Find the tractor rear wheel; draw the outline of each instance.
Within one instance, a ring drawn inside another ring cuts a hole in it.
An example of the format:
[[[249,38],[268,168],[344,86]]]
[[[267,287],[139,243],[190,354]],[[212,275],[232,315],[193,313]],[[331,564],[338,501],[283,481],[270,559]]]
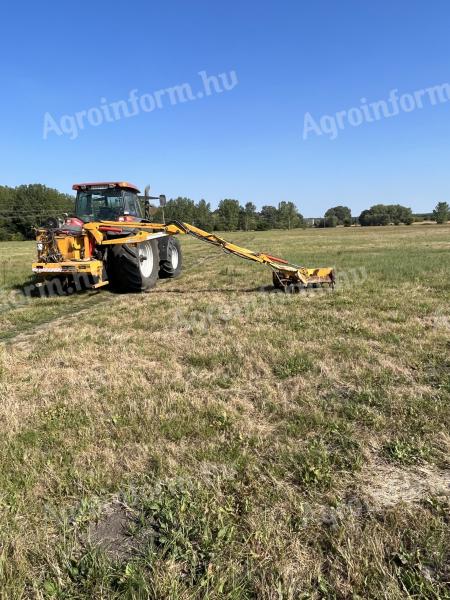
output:
[[[142,292],[151,289],[156,283],[158,278],[159,264],[159,253],[157,240],[148,240],[135,245],[122,244],[112,245],[108,251],[108,276],[113,287],[122,292]]]
[[[159,278],[173,278],[178,276],[182,270],[182,255],[181,246],[178,240],[171,236],[165,236],[158,239],[159,252]]]

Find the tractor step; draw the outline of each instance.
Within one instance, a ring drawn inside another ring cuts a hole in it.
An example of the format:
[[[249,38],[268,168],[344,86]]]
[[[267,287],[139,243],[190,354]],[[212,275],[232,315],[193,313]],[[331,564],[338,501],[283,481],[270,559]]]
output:
[[[101,281],[97,283],[92,285],[92,289],[96,289],[107,285],[109,284],[109,281],[107,280],[103,281]]]

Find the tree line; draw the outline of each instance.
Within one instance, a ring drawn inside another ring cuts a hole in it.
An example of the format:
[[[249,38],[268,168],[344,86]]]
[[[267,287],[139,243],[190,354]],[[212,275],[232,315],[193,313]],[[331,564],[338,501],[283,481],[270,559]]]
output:
[[[396,204],[386,205],[382,204],[378,204],[362,211],[359,217],[352,217],[351,211],[348,207],[342,206],[333,207],[327,210],[323,219],[319,219],[314,224],[319,227],[335,227],[339,225],[348,226],[358,224],[362,226],[376,226],[399,225],[401,224],[410,225],[414,222],[418,222],[428,220],[433,220],[440,224],[446,223],[450,218],[450,208],[447,202],[439,202],[432,213],[417,214],[413,214],[411,208]]]
[[[248,201],[243,207],[237,199],[222,199],[216,209],[212,209],[210,203],[203,199],[197,202],[185,197],[178,197],[168,201],[164,208],[159,207],[152,218],[154,222],[176,220],[184,221],[206,230],[217,231],[291,229],[313,226],[318,227],[328,227],[360,225],[364,226],[375,225],[404,224],[409,225],[415,221],[430,219],[440,223],[446,223],[450,217],[450,209],[448,203],[439,202],[433,213],[414,215],[410,208],[397,204],[388,205],[378,204],[362,211],[358,217],[352,216],[350,208],[345,206],[330,207],[322,218],[305,219],[293,202],[282,201],[276,206],[264,205],[259,211],[254,203]],[[74,210],[74,197],[40,184],[20,185],[15,188],[0,186],[0,241],[34,239],[34,228],[43,224],[48,217],[60,216],[64,213],[72,214]]]
[[[164,209],[159,208],[153,218],[155,222],[162,220],[178,220],[187,222],[206,230],[232,231],[239,230],[247,231],[251,230],[292,229],[306,226],[305,220],[293,202],[280,202],[277,207],[266,205],[258,211],[256,205],[248,201],[243,207],[236,199],[225,199],[220,201],[217,209],[212,210],[210,204],[203,199],[196,203],[192,199],[179,197],[168,201]]]
[[[0,185],[0,241],[34,239],[34,227],[41,225],[48,218],[58,216],[66,212],[71,213],[74,208],[74,200],[73,196],[61,193],[55,189],[49,188],[41,184],[23,185],[13,188]]]
[[[210,204],[203,200],[196,203],[190,199],[180,197],[169,201],[164,209],[159,209],[152,220],[177,220],[189,222],[203,229],[224,231],[245,230],[291,229],[311,226],[320,227],[353,226],[351,225],[372,226],[398,225],[402,224],[410,225],[414,222],[429,220],[433,220],[439,223],[446,223],[450,218],[450,209],[448,204],[444,202],[438,203],[433,213],[414,215],[411,208],[396,204],[389,205],[379,204],[362,211],[358,217],[353,217],[350,208],[345,206],[338,206],[328,209],[323,218],[313,219],[305,219],[292,202],[280,202],[277,207],[265,204],[259,212],[253,203],[249,202],[242,207],[238,200],[230,199],[222,200],[216,210],[211,210]]]

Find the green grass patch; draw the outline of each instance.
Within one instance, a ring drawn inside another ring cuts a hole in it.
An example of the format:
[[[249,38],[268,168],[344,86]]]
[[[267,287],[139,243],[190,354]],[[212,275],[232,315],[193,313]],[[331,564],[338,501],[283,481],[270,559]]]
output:
[[[285,379],[299,375],[305,374],[314,369],[314,363],[311,357],[304,352],[296,352],[295,354],[280,359],[273,367],[273,371],[276,377],[281,379]]]

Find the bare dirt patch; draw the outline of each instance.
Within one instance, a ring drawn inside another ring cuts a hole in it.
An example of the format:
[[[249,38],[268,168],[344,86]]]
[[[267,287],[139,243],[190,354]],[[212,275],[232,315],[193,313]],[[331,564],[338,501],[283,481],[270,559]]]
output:
[[[113,503],[105,508],[99,520],[95,523],[91,524],[88,534],[88,538],[92,545],[102,549],[108,556],[114,559],[125,559],[133,554],[134,546],[133,537],[128,534],[132,523],[132,519],[131,515],[123,505],[119,503]]]

